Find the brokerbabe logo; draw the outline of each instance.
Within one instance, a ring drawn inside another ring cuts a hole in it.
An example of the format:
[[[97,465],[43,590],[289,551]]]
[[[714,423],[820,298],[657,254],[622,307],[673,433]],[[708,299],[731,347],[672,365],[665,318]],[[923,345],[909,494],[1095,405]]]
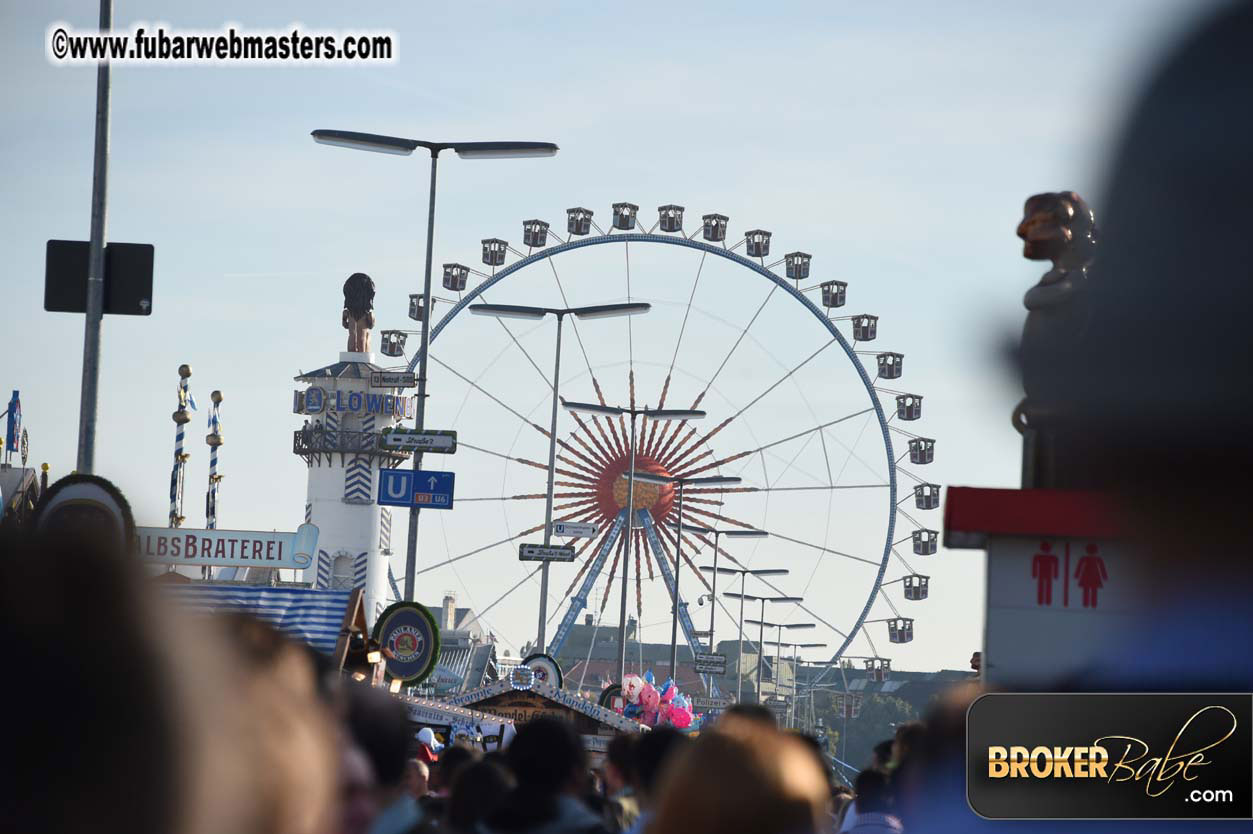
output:
[[[967,790],[970,806],[982,816],[994,818],[1253,818],[1253,774],[1252,695],[1102,694],[1003,694],[984,695],[971,706],[968,717]]]

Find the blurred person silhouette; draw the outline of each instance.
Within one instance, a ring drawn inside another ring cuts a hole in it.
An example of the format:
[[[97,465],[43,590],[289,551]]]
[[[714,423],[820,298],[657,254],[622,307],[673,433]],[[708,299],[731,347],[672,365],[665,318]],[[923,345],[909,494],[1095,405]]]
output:
[[[460,743],[453,743],[442,749],[433,767],[429,781],[427,794],[420,803],[424,813],[431,816],[435,821],[444,820],[448,811],[448,803],[453,782],[460,771],[479,760],[480,752]]]
[[[403,834],[422,820],[423,813],[416,799],[409,790],[406,775],[409,758],[409,740],[412,734],[404,704],[383,690],[358,683],[351,683],[346,690],[346,724],[354,742],[369,758],[374,776],[378,813],[370,828],[371,834]]]
[[[600,817],[591,811],[580,799],[586,788],[588,776],[586,754],[581,740],[567,721],[541,716],[522,726],[505,752],[505,758],[518,784],[488,818],[486,828],[492,832],[527,832],[531,834],[603,834],[607,831]]]
[[[1097,203],[1102,235],[1094,271],[1080,298],[1086,323],[1066,345],[1040,340],[1024,345],[1023,371],[1048,398],[1047,408],[1061,416],[1058,487],[1099,490],[1111,495],[1130,537],[1136,576],[1119,575],[1120,593],[1132,582],[1139,615],[1119,639],[1126,644],[1118,659],[1059,685],[1098,691],[1179,689],[1237,691],[1253,690],[1253,654],[1246,649],[1253,632],[1253,602],[1247,590],[1253,581],[1246,474],[1253,465],[1253,386],[1253,332],[1244,315],[1253,303],[1253,285],[1247,279],[1253,256],[1253,153],[1253,109],[1240,105],[1253,85],[1253,3],[1226,5],[1187,35],[1153,74],[1130,114],[1117,147],[1104,200]],[[1090,561],[1084,600],[1094,603],[1104,566]]]
[[[460,768],[454,777],[448,801],[444,826],[457,834],[474,834],[481,830],[480,826],[504,800],[516,786],[516,779],[504,762],[503,757],[493,755],[471,762]]]
[[[889,778],[884,772],[874,769],[867,769],[859,773],[854,782],[854,790],[859,809],[857,821],[849,830],[853,834],[900,834],[904,829],[899,819],[891,813],[892,802],[889,785]]]
[[[894,753],[898,746],[898,740],[905,725],[901,725],[897,730],[892,739],[884,740],[876,744],[872,750],[869,769],[887,773],[892,769],[896,761]],[[852,830],[859,820],[859,804],[854,796],[847,804],[840,817],[840,823],[837,830],[842,834]]]
[[[760,704],[738,702],[733,704],[723,712],[718,721],[729,720],[748,720],[757,721],[771,728],[777,728],[777,720],[773,712],[765,706]]]
[[[405,777],[406,791],[418,801],[426,796],[429,790],[429,780],[430,772],[428,763],[417,758],[411,758],[406,765]]]
[[[631,828],[639,817],[640,809],[634,786],[635,775],[634,758],[638,737],[633,734],[619,733],[612,738],[607,746],[603,774],[603,785],[606,801],[606,824],[612,831],[625,831]]]
[[[655,817],[646,830],[648,834],[810,834],[829,830],[827,807],[830,789],[810,750],[795,737],[767,727],[759,720],[720,721],[718,731],[703,734],[678,752],[656,788]]]
[[[320,834],[333,826],[334,742],[332,714],[319,694],[316,666],[305,649],[290,642],[269,627],[245,618],[190,616],[159,595],[124,538],[133,527],[124,498],[104,479],[78,475],[46,491],[28,529],[0,538],[0,636],[12,647],[14,668],[28,670],[35,682],[40,669],[55,671],[52,685],[9,686],[10,705],[20,717],[6,734],[7,752],[23,765],[4,779],[5,828],[25,832],[130,831]]]
[[[1244,105],[1253,86],[1253,2],[1224,4],[1186,34],[1152,73],[1129,115],[1116,148],[1104,200],[1096,202],[1103,246],[1082,297],[1087,324],[1069,345],[1037,346],[1022,359],[1054,401],[1047,404],[1069,420],[1060,437],[1059,459],[1069,462],[1057,487],[1104,491],[1122,514],[1122,526],[1133,532],[1126,549],[1134,555],[1135,593],[1138,611],[1114,648],[1118,658],[1053,684],[1057,690],[1243,692],[1253,690],[1253,607],[1246,474],[1253,464],[1253,333],[1247,320],[1253,288],[1247,278],[1253,258],[1253,153],[1253,109]],[[930,714],[916,774],[899,784],[897,800],[906,827],[941,832],[1028,830],[1105,831],[1112,823],[980,821],[966,805],[963,753],[965,708],[974,694],[964,691],[952,694]],[[1136,831],[1195,832],[1197,822],[1136,821]],[[1206,832],[1248,831],[1248,821],[1205,821]]]
[[[689,743],[687,737],[672,727],[660,726],[642,735],[636,742],[633,757],[633,768],[635,776],[635,790],[640,809],[639,815],[629,831],[633,834],[639,834],[647,829],[655,814],[655,803],[665,775],[676,757]]]
[[[354,743],[350,737],[344,737],[340,751],[339,776],[339,815],[338,834],[367,834],[378,812],[378,791],[370,759],[363,750]]]
[[[876,744],[872,750],[870,768],[886,772],[892,760],[892,754],[895,743],[895,737],[892,739],[886,739]]]

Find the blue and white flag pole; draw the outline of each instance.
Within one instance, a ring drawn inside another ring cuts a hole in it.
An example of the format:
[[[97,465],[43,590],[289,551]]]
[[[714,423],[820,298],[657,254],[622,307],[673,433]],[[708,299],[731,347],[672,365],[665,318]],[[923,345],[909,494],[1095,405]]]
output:
[[[218,455],[220,446],[225,442],[221,429],[220,408],[223,396],[220,390],[214,390],[211,395],[213,403],[208,418],[209,432],[206,437],[206,442],[209,447],[209,465],[208,488],[206,496],[206,529],[217,529],[217,508],[221,477],[218,473]]]
[[[170,489],[169,527],[175,528],[180,527],[184,519],[182,508],[184,471],[189,455],[184,453],[185,427],[190,418],[187,407],[196,408],[190,394],[189,381],[192,371],[189,365],[184,364],[179,367],[180,382],[178,388],[178,407],[172,416],[176,426],[174,458],[171,476]]]

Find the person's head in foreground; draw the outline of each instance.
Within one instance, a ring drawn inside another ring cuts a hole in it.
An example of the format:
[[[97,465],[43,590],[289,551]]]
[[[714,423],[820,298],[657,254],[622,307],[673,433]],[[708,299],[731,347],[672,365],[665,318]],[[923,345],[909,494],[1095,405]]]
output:
[[[805,834],[827,830],[828,783],[811,752],[796,738],[769,728],[758,720],[721,721],[717,731],[706,733],[678,753],[666,769],[658,791],[650,834],[689,834],[737,832],[741,834]]]

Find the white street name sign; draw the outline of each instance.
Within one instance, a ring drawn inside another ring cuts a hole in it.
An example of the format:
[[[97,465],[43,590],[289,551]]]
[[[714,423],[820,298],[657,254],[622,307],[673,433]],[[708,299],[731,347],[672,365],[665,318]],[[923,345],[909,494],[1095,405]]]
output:
[[[575,557],[575,550],[574,546],[564,545],[520,544],[519,549],[519,561],[546,561],[569,562],[573,561]]]

